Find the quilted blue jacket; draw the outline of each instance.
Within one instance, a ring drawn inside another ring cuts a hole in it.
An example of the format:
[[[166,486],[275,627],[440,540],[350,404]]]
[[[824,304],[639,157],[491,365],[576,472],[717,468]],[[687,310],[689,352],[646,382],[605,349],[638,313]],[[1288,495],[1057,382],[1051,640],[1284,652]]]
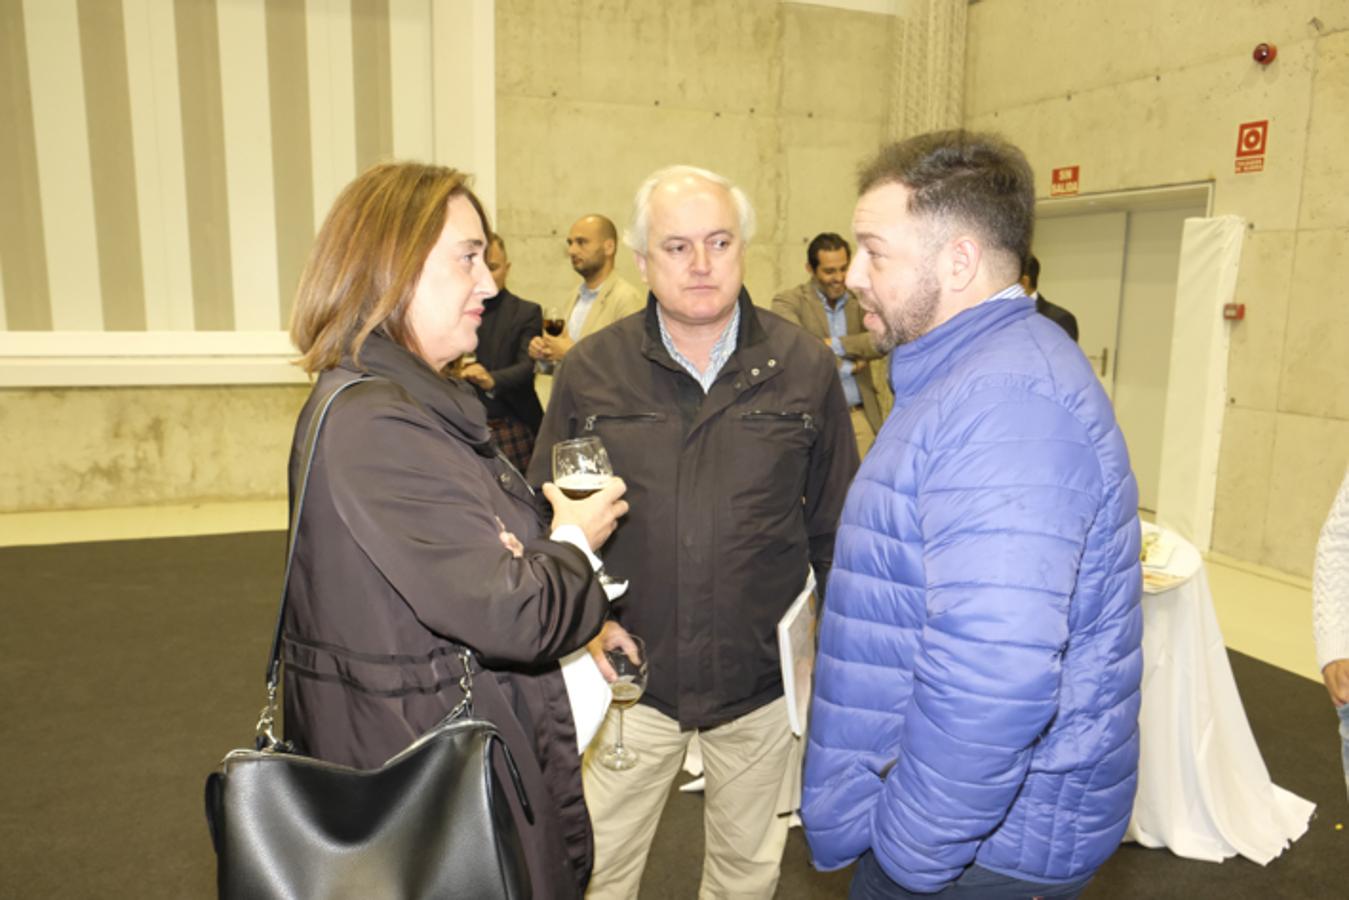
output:
[[[1117,847],[1127,827],[1136,785],[1141,667],[1141,582],[1136,485],[1111,405],[1080,350],[1055,323],[1035,313],[1032,300],[1022,297],[981,303],[893,353],[891,367],[896,403],[850,489],[841,520],[821,628],[805,772],[802,818],[817,868],[841,868],[870,848],[890,877],[912,891],[936,892],[972,863],[1025,880],[1054,882],[1075,879],[1095,870]]]

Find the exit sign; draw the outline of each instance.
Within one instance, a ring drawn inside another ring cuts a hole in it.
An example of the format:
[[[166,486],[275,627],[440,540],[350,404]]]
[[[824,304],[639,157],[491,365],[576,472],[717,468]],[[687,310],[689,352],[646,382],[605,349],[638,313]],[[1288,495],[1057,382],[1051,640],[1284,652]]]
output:
[[[1067,166],[1055,168],[1052,172],[1050,196],[1060,196],[1075,195],[1079,193],[1080,185],[1080,166]]]

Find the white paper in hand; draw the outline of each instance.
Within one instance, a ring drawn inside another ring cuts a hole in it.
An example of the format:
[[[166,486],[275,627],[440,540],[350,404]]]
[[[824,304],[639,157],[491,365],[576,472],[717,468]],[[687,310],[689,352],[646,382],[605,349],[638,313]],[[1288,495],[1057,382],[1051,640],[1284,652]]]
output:
[[[803,589],[780,620],[777,630],[781,670],[787,714],[792,732],[799,737],[804,735],[811,694],[815,649],[814,633],[816,613],[814,598],[816,584],[813,571],[810,571]]]
[[[568,694],[577,731],[578,750],[582,755],[599,730],[612,699],[612,692],[587,648],[583,647],[560,660],[560,664]]]

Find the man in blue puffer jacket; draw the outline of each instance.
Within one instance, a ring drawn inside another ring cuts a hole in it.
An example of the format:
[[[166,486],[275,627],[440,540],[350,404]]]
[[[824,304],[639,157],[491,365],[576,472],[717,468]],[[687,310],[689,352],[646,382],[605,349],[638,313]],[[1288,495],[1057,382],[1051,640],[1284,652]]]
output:
[[[1034,177],[1021,151],[994,136],[944,131],[886,147],[862,172],[853,223],[859,245],[847,278],[865,313],[864,324],[891,357],[894,407],[850,488],[840,525],[821,627],[801,814],[817,868],[836,869],[858,859],[852,897],[1075,897],[1119,844],[1129,821],[1137,777],[1142,625],[1136,484],[1110,402],[1078,347],[1024,295],[1017,281],[1032,238]]]

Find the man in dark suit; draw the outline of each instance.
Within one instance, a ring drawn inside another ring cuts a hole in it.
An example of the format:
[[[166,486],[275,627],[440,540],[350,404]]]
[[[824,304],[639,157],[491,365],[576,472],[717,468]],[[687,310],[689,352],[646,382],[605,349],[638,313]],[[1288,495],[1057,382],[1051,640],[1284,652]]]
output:
[[[516,297],[505,287],[510,266],[503,239],[493,233],[485,253],[485,260],[499,291],[485,302],[475,361],[464,366],[461,372],[463,378],[473,384],[488,413],[488,423],[502,452],[522,472],[527,470],[543,412],[534,388],[534,361],[528,354],[529,341],[542,333],[542,311],[539,305]]]
[[[1046,300],[1038,291],[1038,279],[1041,267],[1037,258],[1031,254],[1025,263],[1020,281],[1025,292],[1035,299],[1037,312],[1058,324],[1075,342],[1079,340],[1079,332],[1076,318],[1071,312]]]

